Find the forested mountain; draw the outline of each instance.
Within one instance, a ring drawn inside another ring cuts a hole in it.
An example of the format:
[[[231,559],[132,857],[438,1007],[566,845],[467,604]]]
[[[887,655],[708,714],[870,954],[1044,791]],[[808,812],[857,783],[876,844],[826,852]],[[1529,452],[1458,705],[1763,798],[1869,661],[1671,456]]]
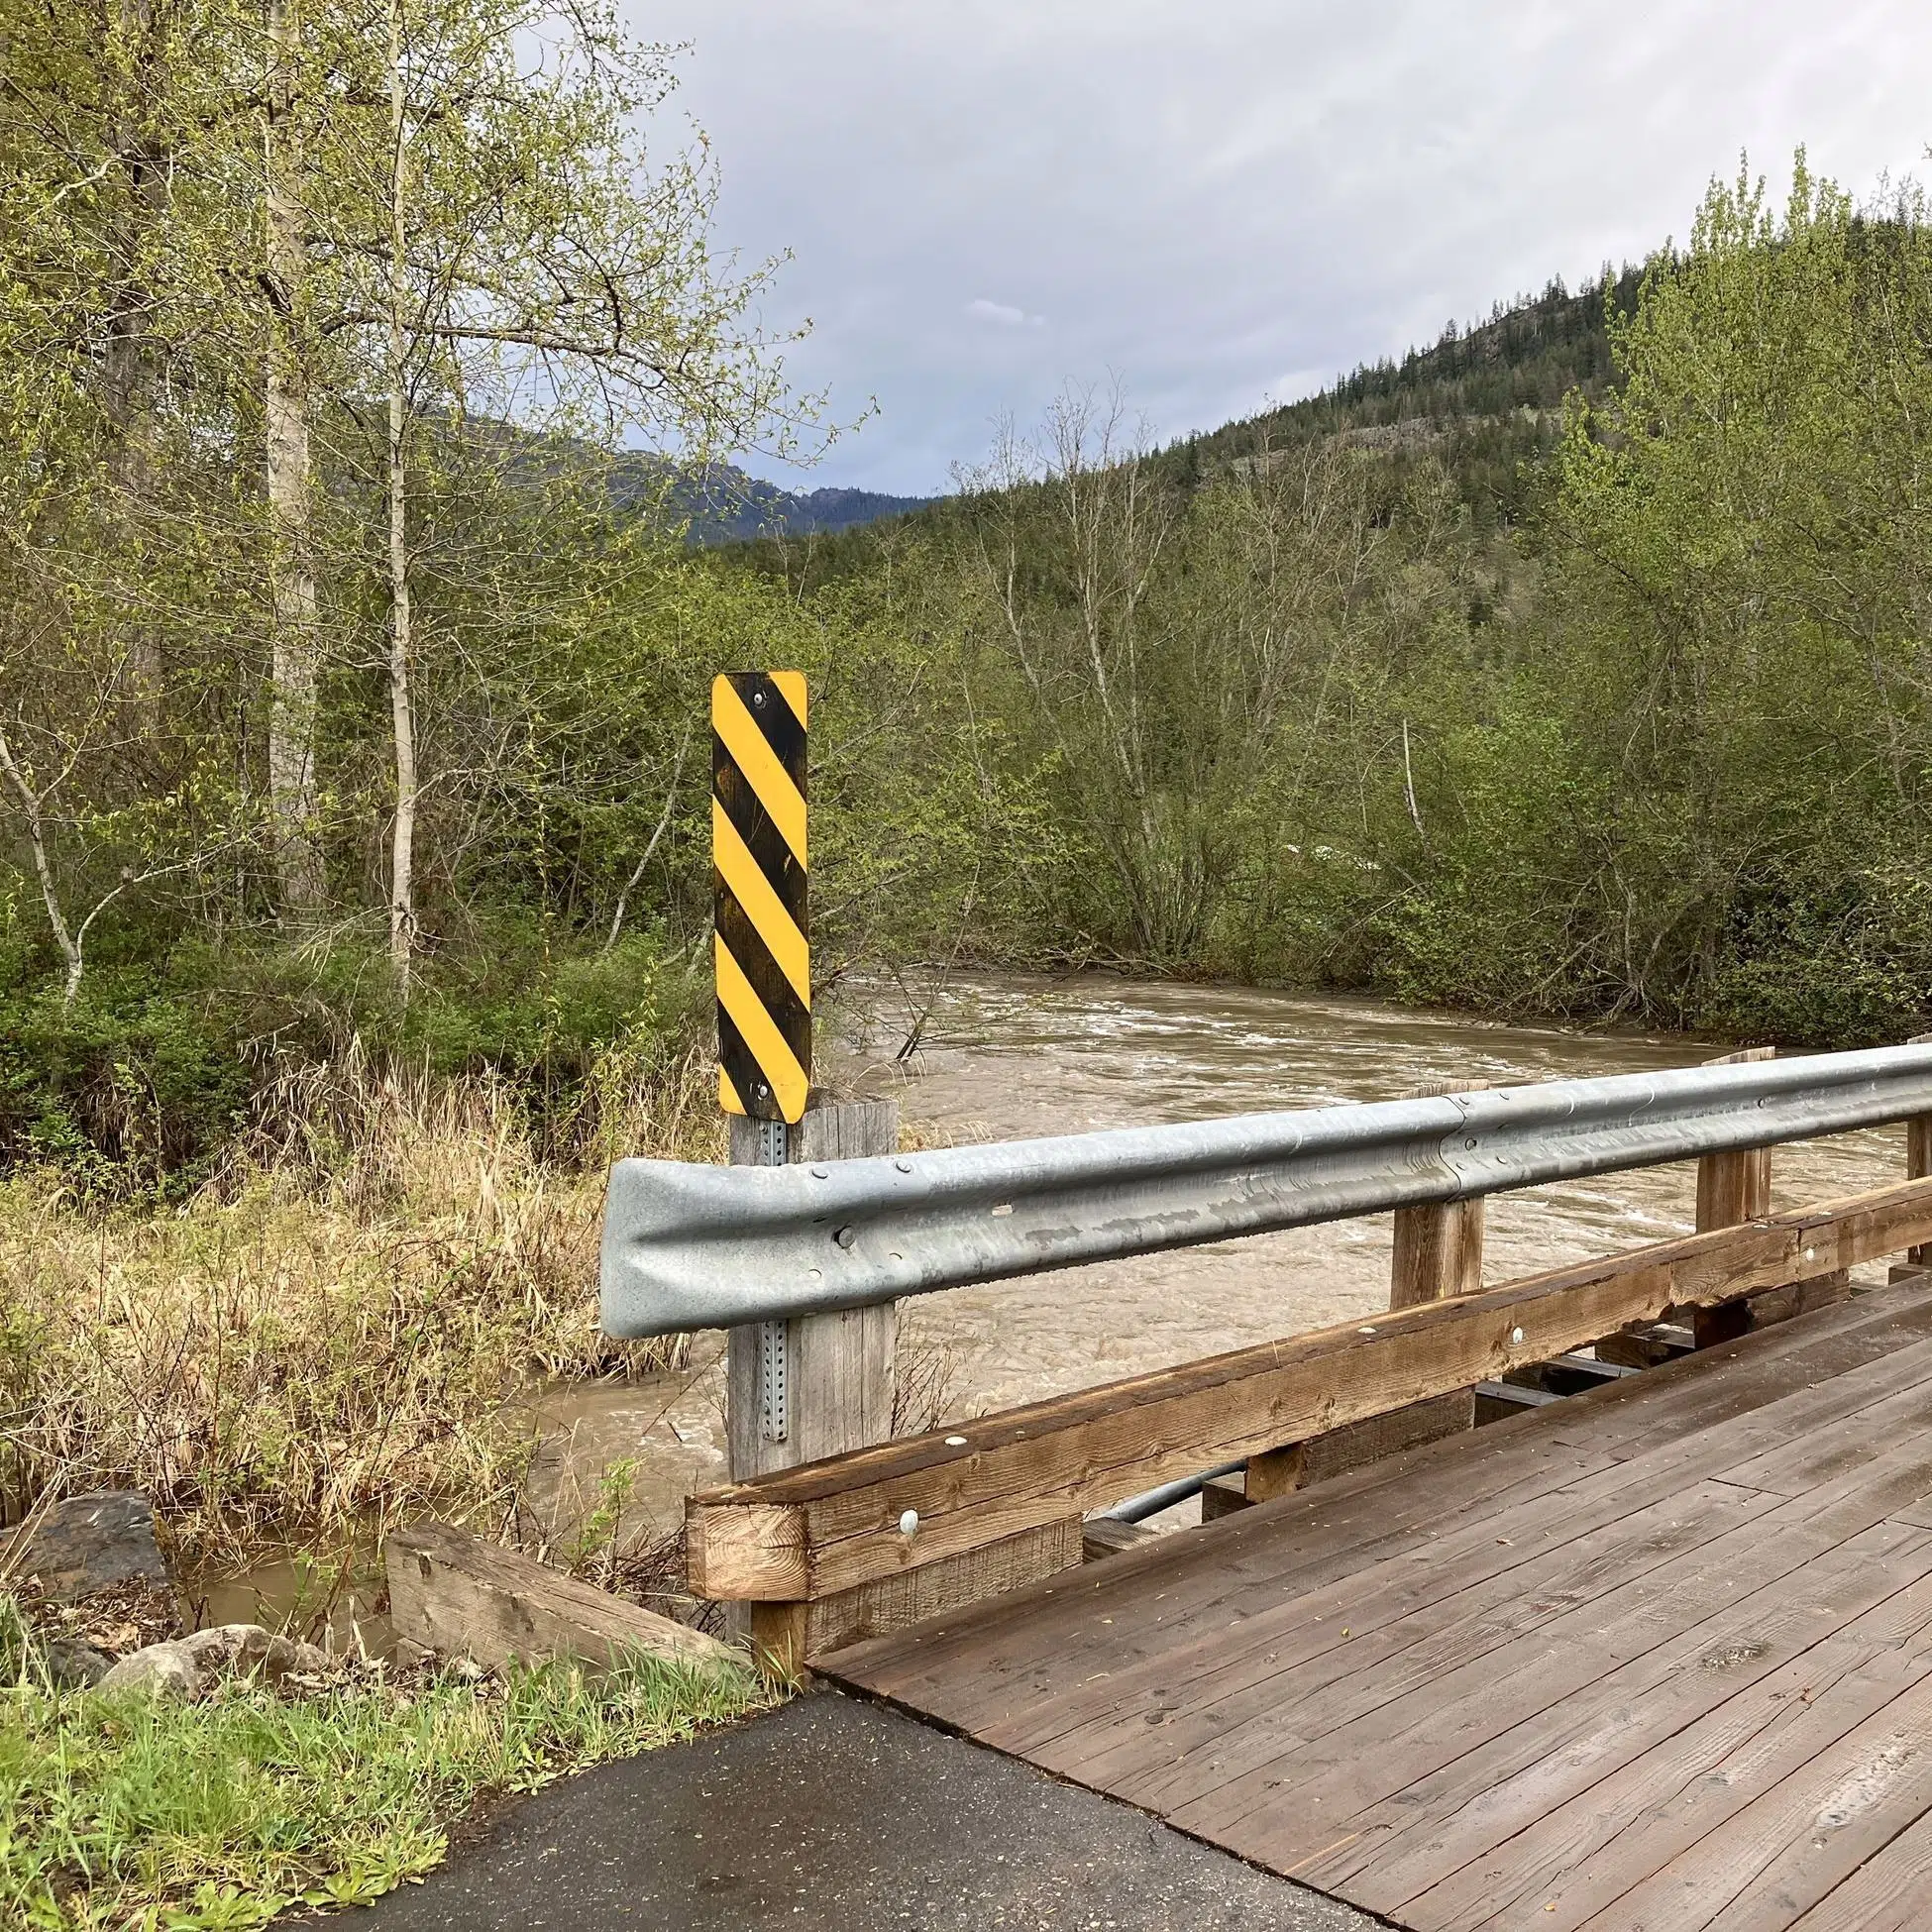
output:
[[[1451,323],[1434,345],[1358,368],[1311,397],[1179,439],[1150,454],[1149,471],[1190,492],[1266,453],[1321,442],[1373,454],[1391,482],[1424,454],[1449,474],[1479,531],[1522,523],[1542,465],[1559,438],[1565,396],[1599,400],[1616,376],[1605,316],[1634,308],[1643,270],[1628,266],[1587,288],[1570,292],[1558,278],[1538,295],[1498,304],[1486,320],[1462,329]],[[702,519],[705,541],[743,540],[758,567],[804,571],[818,583],[863,566],[870,547],[858,528],[890,517],[911,517],[908,534],[921,526],[913,511],[930,509],[929,524],[946,521],[945,500],[867,497],[862,514],[837,518],[780,513],[756,528],[754,517]],[[843,540],[800,549],[785,538],[843,533]]]
[[[1395,359],[1364,365],[1314,396],[1173,443],[1166,454],[1180,476],[1191,481],[1263,450],[1316,439],[1338,439],[1351,447],[1399,456],[1429,450],[1447,466],[1479,522],[1521,520],[1529,480],[1523,467],[1549,455],[1559,433],[1564,397],[1573,391],[1597,400],[1615,377],[1605,313],[1632,310],[1643,271],[1629,266],[1574,293],[1556,278],[1539,295],[1497,305],[1487,320],[1460,330],[1451,322],[1437,343]]]
[[[642,452],[621,454],[612,466],[611,490],[616,503],[629,510],[648,503],[656,514],[666,507],[659,496],[667,477],[670,481],[668,509],[688,523],[688,541],[699,546],[840,532],[921,508],[933,499],[893,495],[852,487],[822,486],[802,492],[786,490],[725,462],[713,462],[695,472]]]

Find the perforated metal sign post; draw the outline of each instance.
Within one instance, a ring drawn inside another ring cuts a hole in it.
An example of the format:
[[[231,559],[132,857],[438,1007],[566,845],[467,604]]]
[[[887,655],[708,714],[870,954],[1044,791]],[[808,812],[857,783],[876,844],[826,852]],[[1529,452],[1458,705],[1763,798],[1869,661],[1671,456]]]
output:
[[[797,1124],[805,1113],[810,1085],[811,1033],[807,900],[806,789],[806,694],[803,673],[784,671],[719,675],[712,687],[715,953],[720,1103],[725,1111],[770,1123]],[[785,1161],[783,1129],[775,1136],[774,1165]]]

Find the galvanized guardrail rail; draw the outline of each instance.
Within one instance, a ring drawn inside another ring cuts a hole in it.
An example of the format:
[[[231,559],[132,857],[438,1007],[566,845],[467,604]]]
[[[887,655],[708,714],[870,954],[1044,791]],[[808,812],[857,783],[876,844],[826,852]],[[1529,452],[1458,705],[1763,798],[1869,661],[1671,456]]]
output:
[[[1932,1115],[1932,1042],[1895,1047],[1481,1090],[1434,1098],[1252,1115],[1204,1122],[768,1169],[625,1159],[612,1168],[599,1273],[602,1328],[615,1337],[640,1338],[854,1308],[977,1282],[1784,1142]]]

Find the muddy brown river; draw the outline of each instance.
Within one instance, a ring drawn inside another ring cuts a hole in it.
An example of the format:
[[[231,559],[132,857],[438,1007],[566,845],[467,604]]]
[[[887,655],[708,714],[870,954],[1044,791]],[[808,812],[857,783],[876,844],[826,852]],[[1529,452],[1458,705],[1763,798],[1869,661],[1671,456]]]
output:
[[[1496,1023],[1344,998],[1084,974],[1067,978],[974,975],[907,988],[868,986],[842,1003],[836,1077],[867,1095],[897,1095],[908,1126],[923,1144],[1009,1138],[1400,1097],[1432,1082],[1504,1084],[1693,1065],[1723,1049],[1685,1038]],[[1383,1216],[915,1298],[901,1305],[901,1374],[922,1390],[920,1422],[951,1421],[1385,1309],[1392,1220]],[[550,1398],[532,1493],[548,1518],[564,1525],[594,1502],[597,1473],[618,1456],[638,1457],[628,1531],[673,1530],[688,1490],[723,1478],[720,1335],[698,1337],[690,1369],[628,1386],[575,1391]],[[1490,1283],[1690,1231],[1695,1171],[1680,1165],[1497,1196],[1489,1202],[1484,1276]],[[1863,1132],[1778,1150],[1772,1157],[1773,1205],[1790,1207],[1879,1184],[1903,1174],[1903,1128]],[[897,1058],[922,1010],[915,1051]]]

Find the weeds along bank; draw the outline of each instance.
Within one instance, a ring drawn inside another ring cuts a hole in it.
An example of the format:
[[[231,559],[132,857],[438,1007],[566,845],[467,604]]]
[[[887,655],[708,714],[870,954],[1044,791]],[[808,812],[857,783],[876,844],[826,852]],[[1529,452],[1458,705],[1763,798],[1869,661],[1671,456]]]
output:
[[[491,1535],[510,1527],[533,1440],[525,1394],[539,1382],[659,1365],[664,1344],[613,1344],[595,1330],[595,1265],[606,1152],[622,1147],[703,1159],[720,1151],[709,1061],[662,1050],[604,1054],[582,1085],[571,1121],[541,1120],[507,1081],[375,1070],[358,1052],[289,1074],[259,1104],[215,1170],[180,1198],[113,1199],[45,1163],[0,1182],[0,1497],[8,1523],[55,1493],[128,1486],[151,1495],[178,1567],[222,1567],[267,1540],[312,1556],[326,1577],[367,1555],[385,1525],[434,1512]],[[343,1656],[315,1682],[227,1680],[200,1703],[60,1687],[42,1637],[0,1576],[0,1921],[50,1927],[254,1928],[288,1906],[361,1903],[440,1863],[466,1813],[606,1759],[671,1743],[765,1706],[770,1694],[749,1671],[641,1659],[592,1675],[565,1664],[494,1677],[456,1663],[404,1668]]]
[[[39,1928],[168,1928],[168,1932],[248,1932],[287,1907],[361,1904],[439,1864],[470,1807],[530,1791],[579,1768],[672,1743],[766,1706],[771,1695],[746,1669],[690,1667],[647,1659],[593,1677],[560,1664],[494,1681],[455,1673],[399,1675],[353,1665],[291,1697],[237,1678],[206,1702],[184,1706],[138,1692],[113,1697],[57,1691],[48,1679],[31,1634],[0,1595],[0,1921]]]
[[[177,1204],[88,1202],[56,1168],[25,1169],[0,1186],[0,1499],[13,1522],[50,1491],[131,1486],[149,1493],[183,1558],[218,1563],[270,1537],[327,1554],[408,1515],[439,1511],[491,1530],[510,1515],[531,1441],[518,1397],[538,1381],[660,1364],[663,1345],[611,1343],[596,1330],[594,1284],[606,1147],[709,1158],[719,1131],[705,1065],[689,1057],[603,1065],[580,1106],[578,1162],[541,1158],[526,1110],[502,1083],[377,1073],[354,1059],[299,1075],[198,1190]]]

